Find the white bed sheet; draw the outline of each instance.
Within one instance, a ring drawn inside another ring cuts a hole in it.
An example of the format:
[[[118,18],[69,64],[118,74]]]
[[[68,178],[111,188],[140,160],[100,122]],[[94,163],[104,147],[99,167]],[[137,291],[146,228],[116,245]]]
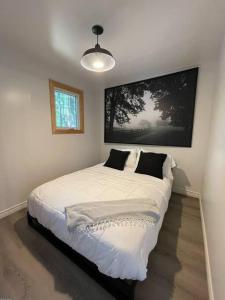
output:
[[[69,174],[46,183],[33,190],[28,199],[28,205],[29,213],[40,221],[38,222],[50,230],[60,239],[98,266],[99,271],[114,278],[141,280],[146,279],[148,257],[151,250],[155,247],[164,216],[168,206],[168,202],[171,194],[172,181],[166,177],[162,180],[149,176],[135,173],[133,169],[127,168],[123,171],[120,171],[105,167],[100,164],[99,165]],[[78,203],[94,201],[119,200],[123,199],[142,198],[154,199],[160,208],[161,217],[155,226],[149,227],[134,226],[112,227],[90,233],[78,232],[80,231],[69,232],[66,224],[65,207]]]

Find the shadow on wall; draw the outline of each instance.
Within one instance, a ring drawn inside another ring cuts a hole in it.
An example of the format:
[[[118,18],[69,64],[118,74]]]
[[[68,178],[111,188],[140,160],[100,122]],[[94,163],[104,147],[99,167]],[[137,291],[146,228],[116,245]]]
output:
[[[148,275],[146,280],[138,284],[136,288],[135,300],[169,300],[173,299],[174,295],[175,287],[175,276],[182,268],[181,264],[178,257],[177,252],[179,234],[179,230],[181,226],[181,221],[183,206],[182,202],[180,197],[176,197],[176,194],[174,194],[170,201],[168,210],[165,216],[161,230],[159,235],[157,244],[153,251],[149,254],[148,271]]]
[[[174,185],[176,187],[177,187],[181,188],[185,190],[187,188],[191,186],[191,183],[188,178],[186,174],[183,169],[182,169],[175,167],[173,172],[175,180]]]

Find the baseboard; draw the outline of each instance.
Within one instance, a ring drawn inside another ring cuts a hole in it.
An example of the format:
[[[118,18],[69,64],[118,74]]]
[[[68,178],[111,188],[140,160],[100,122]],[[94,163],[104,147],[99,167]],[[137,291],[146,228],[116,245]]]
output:
[[[25,201],[23,202],[18,204],[6,209],[2,211],[0,211],[0,219],[5,217],[11,214],[24,208],[27,206],[27,201]]]
[[[208,285],[209,297],[210,300],[214,300],[214,296],[212,282],[212,278],[210,262],[209,256],[208,245],[206,231],[204,216],[202,206],[202,199],[201,197],[199,198],[200,208],[201,220],[202,224],[203,238],[204,242],[205,258],[206,263],[207,281]]]
[[[200,199],[200,193],[196,191],[194,191],[181,187],[177,186],[173,186],[173,192],[187,196],[188,196]]]
[[[177,186],[173,186],[173,192],[184,195],[192,197],[197,198],[199,199],[200,209],[201,219],[203,235],[204,246],[205,254],[206,267],[207,277],[207,281],[209,294],[209,298],[210,300],[214,300],[213,288],[212,283],[212,279],[210,263],[209,256],[208,245],[206,231],[204,216],[202,206],[202,201],[201,194],[198,192],[190,190]]]

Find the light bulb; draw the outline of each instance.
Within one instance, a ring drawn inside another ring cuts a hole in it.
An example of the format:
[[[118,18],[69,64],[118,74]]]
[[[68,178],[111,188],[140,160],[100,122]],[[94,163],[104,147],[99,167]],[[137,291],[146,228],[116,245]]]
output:
[[[98,61],[93,62],[93,67],[97,69],[100,69],[104,67],[104,63],[103,62],[98,60]]]

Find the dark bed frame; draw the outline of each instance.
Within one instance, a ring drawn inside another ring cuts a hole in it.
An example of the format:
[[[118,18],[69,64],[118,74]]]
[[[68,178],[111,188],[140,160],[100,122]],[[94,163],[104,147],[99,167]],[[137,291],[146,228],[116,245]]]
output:
[[[99,272],[97,266],[81,255],[74,250],[69,246],[56,237],[53,233],[38,222],[36,218],[34,218],[27,212],[28,223],[31,227],[35,229],[40,233],[50,242],[58,249],[62,252],[87,273],[95,280],[104,288],[114,296],[118,300],[134,300],[134,294],[135,288],[137,281],[133,280],[127,280],[115,279],[105,275]]]

